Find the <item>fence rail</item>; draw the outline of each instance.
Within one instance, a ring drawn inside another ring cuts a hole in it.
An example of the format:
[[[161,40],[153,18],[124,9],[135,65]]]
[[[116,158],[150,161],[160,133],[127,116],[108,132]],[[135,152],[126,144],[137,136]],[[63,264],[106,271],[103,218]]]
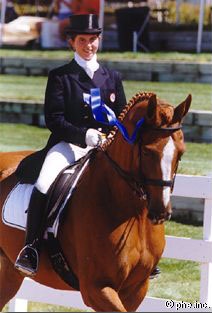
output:
[[[189,260],[201,263],[200,295],[200,299],[193,304],[182,301],[174,301],[170,299],[163,299],[146,297],[139,307],[137,311],[154,312],[189,312],[193,311],[202,312],[212,312],[212,177],[181,175],[177,174],[173,195],[178,196],[197,198],[204,198],[204,204],[203,239],[200,240],[170,236],[166,236],[166,246],[162,257],[169,258],[174,258],[180,260]],[[25,278],[23,283],[15,298],[10,301],[9,308],[9,312],[26,312],[28,301],[32,301],[60,305],[82,309],[82,310],[89,309],[83,302],[79,292],[61,291],[50,288],[39,284],[27,278]]]

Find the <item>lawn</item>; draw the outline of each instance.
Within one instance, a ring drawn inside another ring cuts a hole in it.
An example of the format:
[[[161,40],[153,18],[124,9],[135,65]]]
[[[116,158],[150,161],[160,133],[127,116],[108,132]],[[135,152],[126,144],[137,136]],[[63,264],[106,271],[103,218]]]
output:
[[[198,63],[211,62],[212,60],[211,53],[202,53],[198,54],[194,53],[172,52],[153,52],[149,53],[139,52],[136,53],[132,52],[98,52],[98,60],[117,61],[123,60],[148,61],[160,61],[162,60],[167,62],[172,61],[177,62],[175,61],[192,62]],[[68,60],[73,57],[73,53],[67,49],[57,50],[35,50],[13,49],[8,49],[2,48],[0,51],[0,57],[4,57],[27,58],[40,58],[59,59]]]
[[[13,151],[30,149],[41,149],[46,143],[48,137],[50,133],[47,129],[38,127],[19,124],[1,123],[0,126],[0,131],[1,135],[0,140],[0,151]],[[186,147],[187,151],[185,152],[179,165],[178,173],[186,174],[201,175],[207,175],[212,173],[212,162],[211,158],[212,152],[212,145],[204,143],[191,143],[187,142]]]
[[[151,91],[157,94],[158,97],[165,99],[175,106],[181,102],[186,98],[189,93],[192,94],[192,104],[191,109],[198,110],[212,110],[212,104],[211,100],[212,96],[211,84],[193,83],[159,82],[123,81],[127,99],[128,100],[138,92],[141,91]],[[44,101],[44,97],[47,80],[47,77],[40,77],[8,75],[0,75],[0,99],[3,100],[14,99],[25,100]]]

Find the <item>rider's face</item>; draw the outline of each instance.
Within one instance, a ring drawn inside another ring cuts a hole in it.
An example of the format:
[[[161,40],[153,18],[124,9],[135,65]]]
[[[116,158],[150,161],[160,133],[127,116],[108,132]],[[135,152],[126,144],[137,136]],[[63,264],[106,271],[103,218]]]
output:
[[[95,34],[80,34],[76,36],[75,39],[70,39],[70,43],[74,51],[76,51],[79,55],[79,56],[88,61],[91,60],[94,55],[97,51],[99,46],[99,35]]]

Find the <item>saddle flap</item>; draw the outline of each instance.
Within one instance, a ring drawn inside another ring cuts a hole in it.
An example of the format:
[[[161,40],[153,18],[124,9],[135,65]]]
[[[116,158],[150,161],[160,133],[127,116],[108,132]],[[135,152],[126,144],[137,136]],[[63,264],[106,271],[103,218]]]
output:
[[[90,150],[86,155],[71,165],[62,170],[57,177],[54,183],[51,187],[49,191],[48,209],[49,215],[48,213],[48,218],[47,225],[48,231],[53,232],[56,236],[61,219],[65,212],[64,208],[76,188],[78,182],[83,173],[87,166],[91,158],[94,154],[94,150]]]

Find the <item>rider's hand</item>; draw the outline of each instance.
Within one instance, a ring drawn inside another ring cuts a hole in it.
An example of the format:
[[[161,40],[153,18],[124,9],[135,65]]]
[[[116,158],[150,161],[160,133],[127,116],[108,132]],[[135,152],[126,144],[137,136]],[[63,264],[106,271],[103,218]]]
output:
[[[87,146],[96,147],[100,146],[103,142],[104,134],[97,130],[92,128],[89,128],[86,133],[85,140],[85,141],[87,145]]]

